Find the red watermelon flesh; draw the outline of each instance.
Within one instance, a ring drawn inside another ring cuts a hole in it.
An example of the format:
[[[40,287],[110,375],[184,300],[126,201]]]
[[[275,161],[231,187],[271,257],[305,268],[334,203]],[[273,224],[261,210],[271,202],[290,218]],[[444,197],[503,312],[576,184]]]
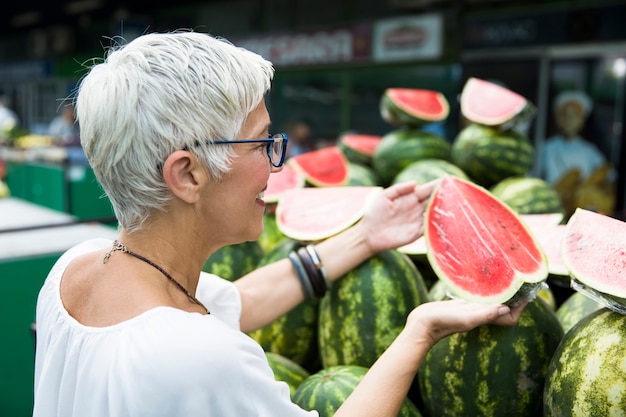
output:
[[[319,187],[325,187],[342,186],[346,184],[348,180],[349,169],[348,162],[343,153],[338,146],[331,146],[297,155],[288,159],[287,164],[291,165],[295,171],[303,175],[308,182],[313,185]]]
[[[299,188],[305,186],[305,180],[304,176],[294,170],[292,166],[284,164],[281,171],[273,172],[269,177],[266,190],[264,192],[264,196],[263,198],[266,203],[276,203],[284,191],[294,188]]]
[[[602,293],[621,298],[626,298],[626,223],[617,219],[578,207],[569,220],[566,227],[562,242],[561,253],[565,265],[574,278],[588,287]]]
[[[532,235],[516,213],[482,187],[454,176],[446,176],[441,181],[433,195],[426,213],[425,237],[429,262],[438,276],[446,285],[452,294],[468,301],[487,303],[500,303],[508,301],[513,298],[525,283],[542,283],[547,277],[547,258]]]
[[[355,134],[345,134],[340,139],[343,144],[348,147],[364,155],[373,156],[378,146],[382,139],[382,137],[377,135]]]
[[[358,221],[363,215],[369,203],[383,187],[371,186],[352,186],[350,187],[308,187],[288,190],[283,193],[276,207],[276,223],[279,230],[286,236],[295,240],[306,242],[320,241],[336,234],[346,229]]]
[[[484,80],[472,77],[467,80],[461,94],[461,111],[464,117],[473,122],[488,126],[499,126],[508,122],[525,112],[529,108],[534,108],[523,96],[497,84]]]
[[[449,105],[443,94],[437,91],[425,89],[401,88],[388,88],[385,93],[397,106],[407,113],[424,120],[433,121],[440,121],[446,118],[449,112]]]

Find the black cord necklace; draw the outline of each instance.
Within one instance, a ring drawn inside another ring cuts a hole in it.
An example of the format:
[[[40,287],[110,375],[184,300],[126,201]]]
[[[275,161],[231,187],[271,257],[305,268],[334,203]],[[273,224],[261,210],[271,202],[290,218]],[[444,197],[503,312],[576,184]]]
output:
[[[207,307],[202,304],[199,300],[186,289],[167,272],[162,268],[158,265],[143,256],[131,251],[127,249],[125,245],[117,240],[115,240],[110,251],[106,253],[103,259],[103,264],[107,263],[113,252],[118,251],[129,254],[130,255],[145,262],[158,270],[180,289],[181,291],[185,293],[187,297],[195,303],[200,306],[209,314],[210,313]]]

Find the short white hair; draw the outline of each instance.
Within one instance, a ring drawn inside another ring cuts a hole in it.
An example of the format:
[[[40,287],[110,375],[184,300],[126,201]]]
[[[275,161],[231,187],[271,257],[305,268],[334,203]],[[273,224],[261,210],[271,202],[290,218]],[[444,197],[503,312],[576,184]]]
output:
[[[130,232],[139,230],[153,210],[163,210],[172,196],[164,182],[161,170],[162,164],[173,151],[180,149],[190,149],[205,163],[211,176],[218,179],[230,169],[232,150],[230,146],[211,146],[204,143],[220,139],[233,139],[237,137],[248,114],[257,107],[269,90],[274,71],[271,63],[257,54],[235,46],[227,41],[207,34],[185,31],[146,34],[125,45],[111,48],[102,62],[92,66],[89,72],[80,82],[76,103],[81,142],[88,160],[111,202],[120,226]]]
[[[579,104],[582,108],[584,112],[585,116],[589,115],[593,107],[593,103],[590,97],[585,93],[579,90],[569,90],[559,93],[555,98],[553,106],[554,110],[556,110],[561,107],[564,103],[571,102],[575,102]]]

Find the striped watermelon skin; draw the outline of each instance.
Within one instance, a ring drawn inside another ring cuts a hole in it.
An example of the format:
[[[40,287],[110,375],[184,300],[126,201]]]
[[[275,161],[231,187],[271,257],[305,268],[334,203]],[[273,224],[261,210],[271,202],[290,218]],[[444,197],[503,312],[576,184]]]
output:
[[[484,187],[489,188],[506,178],[513,176],[523,176],[533,167],[535,154],[533,145],[526,136],[518,132],[511,130],[504,132],[492,127],[484,126],[475,123],[471,123],[460,131],[451,146],[451,160],[473,179],[476,183]]]
[[[387,88],[381,97],[379,107],[382,119],[395,126],[419,127],[425,124],[445,120],[449,114],[449,104],[446,98],[442,93],[432,90],[401,88]],[[408,100],[403,103],[403,99]]]
[[[319,343],[320,355],[323,367],[339,365],[357,365],[370,367],[397,336],[403,328],[408,314],[413,308],[428,300],[428,291],[419,271],[407,256],[395,250],[387,250],[379,253],[361,264],[336,281],[322,300],[319,307]]]
[[[544,417],[593,417],[626,416],[626,317],[607,308],[603,308],[588,315],[580,321],[566,334],[551,360],[545,385],[544,396]]]
[[[320,370],[319,352],[317,343],[318,331],[318,319],[319,299],[307,299],[278,319],[262,328],[249,333],[249,336],[259,343],[265,351],[279,354],[295,362],[310,372]],[[294,240],[286,238],[262,259],[259,267],[288,257],[289,252],[299,247],[300,243]]]
[[[563,336],[563,331],[553,310],[538,298],[528,304],[521,316],[517,326],[509,327],[485,325],[468,332],[451,335],[438,342],[427,355],[418,373],[420,392],[424,402],[424,414],[441,417],[453,416],[458,417],[476,416],[487,417],[541,416],[543,387],[550,359]]]
[[[381,181],[377,174],[372,167],[367,165],[357,163],[350,162],[348,165],[348,177],[347,186],[377,186],[381,185]]]
[[[209,273],[219,276],[230,281],[233,281],[254,270],[265,255],[265,251],[258,241],[249,241],[222,247],[211,255],[204,264],[202,270]]]
[[[409,181],[414,181],[419,184],[423,184],[436,179],[442,178],[447,175],[453,175],[468,180],[470,179],[460,168],[448,160],[440,159],[424,159],[410,164],[397,174],[392,183],[394,184]]]
[[[490,190],[492,194],[508,205],[515,211],[520,214],[564,213],[564,209],[559,196],[555,189],[542,179],[533,177],[509,177],[495,184]]]
[[[317,410],[320,417],[332,417],[338,409],[353,391],[369,369],[368,368],[355,365],[339,365],[323,369],[304,380],[297,389],[293,397],[293,401],[305,410]],[[398,417],[422,417],[416,406],[407,398],[404,402]]]
[[[396,175],[410,164],[419,160],[428,159],[438,159],[451,160],[451,144],[444,138],[435,134],[417,129],[397,129],[384,135],[372,159],[372,165],[385,185],[391,184]]]
[[[604,306],[588,296],[580,292],[575,292],[566,298],[556,311],[557,316],[563,328],[566,334],[572,327],[589,314],[602,308]]]
[[[292,400],[296,390],[304,380],[310,376],[310,373],[305,369],[295,362],[281,355],[271,352],[265,352],[269,364],[273,371],[276,380],[285,382],[289,387]]]

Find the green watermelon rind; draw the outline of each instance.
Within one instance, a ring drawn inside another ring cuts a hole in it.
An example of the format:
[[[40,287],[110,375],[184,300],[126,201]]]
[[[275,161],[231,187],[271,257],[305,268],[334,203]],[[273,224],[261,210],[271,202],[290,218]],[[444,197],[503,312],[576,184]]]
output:
[[[543,413],[544,417],[576,416],[595,417],[624,416],[626,408],[626,395],[624,395],[626,376],[626,317],[607,308],[602,308],[587,315],[575,324],[565,335],[550,361],[544,386],[544,404]]]
[[[318,411],[319,417],[332,417],[341,406],[352,393],[368,371],[368,368],[356,365],[338,365],[325,368],[311,375],[302,382],[294,394],[293,399],[294,403],[306,410],[314,410]],[[405,398],[400,411],[397,417],[422,417],[418,409],[409,398]]]
[[[319,304],[319,330],[318,343],[323,367],[339,365],[357,365],[369,368],[387,348],[403,329],[408,315],[415,307],[429,300],[427,287],[420,272],[408,257],[396,250],[386,250],[375,255],[347,273],[334,283]]]
[[[282,355],[272,352],[265,352],[266,357],[273,372],[276,380],[284,382],[289,386],[290,394],[292,398],[297,388],[304,380],[310,376],[311,373],[294,361]]]
[[[394,177],[392,184],[395,184],[407,181],[414,181],[418,184],[423,184],[443,177],[447,175],[452,175],[469,180],[469,178],[462,169],[447,160],[443,159],[429,158],[431,159],[423,159],[412,163],[407,166]]]
[[[467,301],[488,304],[500,303],[515,304],[524,299],[530,300],[534,299],[537,293],[546,282],[548,274],[548,264],[546,256],[528,227],[514,211],[496,198],[485,188],[472,182],[453,176],[447,176],[443,180],[449,180],[458,181],[469,185],[478,192],[485,193],[492,198],[493,203],[498,205],[510,215],[510,219],[516,219],[521,229],[526,231],[530,241],[534,243],[542,257],[542,261],[538,264],[535,273],[520,274],[516,270],[511,280],[510,286],[496,294],[489,296],[482,296],[471,293],[457,286],[452,278],[447,276],[442,270],[435,255],[435,251],[429,238],[429,228],[425,226],[424,235],[426,242],[426,254],[429,262],[438,278],[445,282],[451,296]],[[434,191],[425,213],[425,225],[430,223],[435,197],[441,187],[441,181]],[[458,244],[471,244],[468,242],[458,242]]]
[[[556,309],[556,314],[566,334],[577,323],[589,314],[605,307],[600,303],[599,303],[582,292],[575,291]]]
[[[462,129],[451,144],[451,161],[458,166],[471,178],[480,185],[489,188],[508,177],[526,176],[534,164],[535,158],[535,150],[528,137],[518,132],[510,131],[503,132],[490,127],[471,123]]]
[[[536,177],[516,176],[511,176],[502,180],[490,188],[491,193],[507,204],[519,214],[563,213],[564,211],[559,195],[555,189],[548,184],[545,180]]]
[[[356,137],[363,136],[367,138],[374,138],[382,141],[382,136],[370,135],[348,134],[343,134],[338,141],[338,147],[344,154],[349,163],[361,164],[367,166],[371,165],[372,160],[375,150],[372,153],[366,152],[353,145],[351,141]]]
[[[529,121],[535,116],[537,109],[535,105],[522,96],[504,87],[497,86],[490,82],[471,77],[466,82],[461,93],[460,104],[461,113],[465,118],[471,122],[504,130],[509,130]],[[507,97],[514,97],[518,99],[518,106],[499,117],[490,117],[486,115],[478,114],[471,104],[471,100],[490,100],[495,104],[490,108],[503,108],[495,103],[499,104]],[[491,93],[488,98],[485,94],[479,97],[474,97],[481,93],[481,85],[489,86]],[[494,93],[501,97],[492,97]]]
[[[372,160],[372,166],[384,183],[390,184],[397,175],[405,168],[409,165],[417,161],[427,159],[434,159],[451,160],[451,144],[444,138],[439,135],[417,129],[397,129],[384,135]]]
[[[434,90],[412,89],[418,92],[430,94],[435,98],[443,110],[437,114],[429,114],[424,111],[420,111],[416,109],[409,109],[404,107],[398,103],[391,97],[395,91],[412,90],[404,88],[387,88],[381,97],[379,108],[381,116],[385,121],[394,126],[401,127],[418,128],[426,124],[445,120],[449,114],[449,103],[443,94]]]
[[[422,409],[426,415],[458,417],[481,416],[541,416],[543,387],[549,361],[563,336],[563,331],[553,310],[542,299],[536,299],[524,309],[516,326],[482,325],[468,332],[456,333],[441,340],[430,350],[417,374],[421,396],[425,400]]]

